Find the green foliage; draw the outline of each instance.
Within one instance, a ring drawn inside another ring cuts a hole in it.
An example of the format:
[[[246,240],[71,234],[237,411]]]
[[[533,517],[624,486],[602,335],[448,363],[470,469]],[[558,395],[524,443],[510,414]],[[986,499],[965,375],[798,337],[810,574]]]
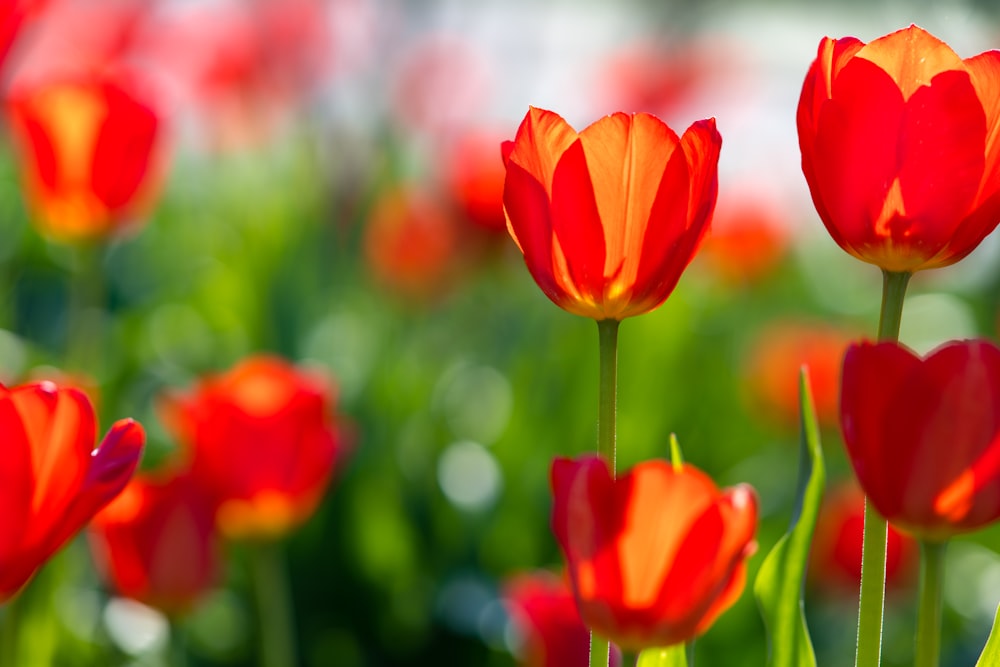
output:
[[[804,613],[803,589],[812,538],[823,495],[825,480],[825,470],[819,434],[807,372],[804,368],[800,378],[802,429],[800,445],[800,469],[795,509],[788,532],[778,541],[761,566],[754,584],[754,592],[760,606],[768,634],[768,667],[807,667],[817,665]]]

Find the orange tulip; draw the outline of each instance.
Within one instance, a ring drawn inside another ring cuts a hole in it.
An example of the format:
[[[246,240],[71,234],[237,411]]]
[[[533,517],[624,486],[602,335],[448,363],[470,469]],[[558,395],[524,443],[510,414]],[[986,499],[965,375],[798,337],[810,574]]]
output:
[[[94,517],[89,529],[90,545],[99,569],[117,592],[169,613],[185,612],[214,584],[218,570],[214,508],[188,475],[175,474],[164,478],[135,477],[119,496]]]
[[[150,210],[162,180],[158,144],[161,122],[156,110],[141,97],[135,82],[123,76],[83,75],[56,79],[51,78],[18,87],[12,94],[10,105],[12,131],[20,152],[25,192],[36,223],[44,233],[60,240],[95,240],[117,235],[141,223]]]
[[[14,596],[42,564],[124,488],[138,464],[145,438],[141,425],[129,419],[116,422],[98,447],[94,449],[97,433],[95,414],[85,395],[74,389],[59,388],[50,381],[7,389],[0,384],[0,429],[4,450],[0,471],[0,501],[4,518],[0,525],[0,603]]]
[[[280,538],[311,517],[328,485],[338,453],[338,435],[330,413],[334,404],[330,389],[321,377],[299,370],[279,357],[257,356],[246,359],[224,374],[204,377],[189,394],[167,395],[160,404],[163,420],[189,453],[191,475],[217,506],[216,522],[223,535],[232,538]]]
[[[739,597],[745,583],[746,559],[755,549],[754,535],[757,518],[757,499],[751,487],[742,485],[720,492],[708,476],[688,464],[679,469],[665,461],[647,461],[614,479],[604,461],[591,455],[576,460],[556,459],[551,474],[554,499],[553,530],[565,556],[578,607],[587,626],[627,650],[673,645],[701,634]]]
[[[717,164],[722,141],[713,119],[696,122],[680,138],[664,123],[650,114],[616,114],[603,118],[578,133],[556,114],[532,107],[519,127],[515,140],[503,145],[507,173],[503,200],[509,228],[536,283],[552,301],[569,312],[597,320],[620,319],[648,312],[659,306],[671,293],[707,229],[717,196]]]
[[[854,38],[822,39],[817,56],[806,77],[798,107],[797,119],[803,169],[817,212],[836,243],[853,256],[892,272],[908,272],[951,265],[969,254],[1000,222],[1000,73],[1000,51],[989,51],[963,61],[944,43],[918,27],[912,26],[865,44]]]

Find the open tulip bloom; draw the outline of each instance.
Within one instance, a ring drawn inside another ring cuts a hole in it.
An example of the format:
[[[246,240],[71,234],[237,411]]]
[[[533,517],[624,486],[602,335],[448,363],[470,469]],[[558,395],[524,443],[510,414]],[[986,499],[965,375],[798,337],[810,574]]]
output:
[[[866,44],[855,38],[823,39],[803,85],[797,116],[802,166],[817,211],[832,238],[851,255],[892,272],[907,272],[946,266],[966,257],[1000,222],[1000,101],[1000,51],[991,51],[963,60],[944,43],[918,27],[911,26]]]
[[[695,122],[681,137],[653,115],[616,113],[601,119],[578,133],[554,112],[531,108],[519,127],[515,140],[502,145],[507,171],[503,198],[509,231],[522,252],[533,279],[552,301],[567,311],[597,320],[620,319],[649,312],[662,304],[675,287],[709,225],[717,194],[717,165],[722,142],[713,119]]]
[[[564,555],[581,615],[590,628],[627,650],[668,646],[686,641],[706,631],[716,618],[736,601],[743,589],[746,573],[745,559],[756,549],[757,502],[753,490],[745,484],[720,492],[710,478],[690,465],[676,466],[666,461],[645,461],[614,480],[606,463],[596,456],[586,456],[576,460],[556,459],[550,471],[554,498],[552,527]]]

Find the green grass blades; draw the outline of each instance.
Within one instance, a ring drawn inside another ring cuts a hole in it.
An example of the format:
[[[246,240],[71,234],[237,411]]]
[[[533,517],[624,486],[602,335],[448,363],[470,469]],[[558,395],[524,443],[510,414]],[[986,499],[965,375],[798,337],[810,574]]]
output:
[[[653,648],[644,650],[640,653],[636,663],[636,667],[691,667],[693,660],[689,666],[688,655],[688,644],[684,643],[680,643],[666,648]]]
[[[803,586],[813,534],[824,491],[825,471],[820,440],[807,369],[803,368],[800,377],[801,432],[800,447],[800,464],[795,506],[789,529],[776,544],[761,566],[754,584],[754,592],[767,630],[768,667],[816,667],[816,661],[803,610]]]
[[[1000,607],[998,609],[992,629],[983,650],[975,667],[1000,667]]]

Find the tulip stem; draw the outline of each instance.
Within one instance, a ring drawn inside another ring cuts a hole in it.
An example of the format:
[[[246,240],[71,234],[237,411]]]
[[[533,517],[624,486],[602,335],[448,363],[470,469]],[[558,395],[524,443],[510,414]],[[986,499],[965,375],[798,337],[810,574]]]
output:
[[[599,636],[591,630],[590,655],[590,667],[609,667],[610,663],[610,645],[609,640]]]
[[[883,283],[882,300],[878,330],[878,341],[898,341],[904,299],[909,280],[912,274],[907,272],[892,272],[883,270]]]
[[[877,667],[880,663],[885,591],[886,544],[888,524],[878,513],[866,496],[864,518],[864,534],[862,550],[862,564],[857,642],[856,667]],[[883,270],[883,289],[878,331],[878,341],[898,341],[905,294],[911,272],[894,272]]]
[[[16,667],[18,663],[18,611],[19,604],[17,595],[12,600],[8,600],[0,609],[0,667]]]
[[[96,380],[102,371],[103,354],[101,349],[103,319],[105,315],[107,293],[102,263],[104,247],[100,242],[79,245],[75,249],[75,274],[71,280],[68,310],[68,325],[69,338],[66,349],[67,370],[83,372]]]
[[[940,655],[940,643],[942,608],[942,593],[944,573],[943,562],[946,542],[920,541],[921,555],[919,590],[919,600],[915,657],[915,667],[938,667]]]
[[[598,320],[600,369],[598,428],[598,453],[607,463],[613,477],[616,473],[616,431],[617,387],[617,348],[619,320],[613,319]]]
[[[250,561],[256,597],[261,649],[260,660],[261,667],[286,667],[297,663],[293,610],[286,568],[282,555],[280,542],[261,542],[250,545]]]

